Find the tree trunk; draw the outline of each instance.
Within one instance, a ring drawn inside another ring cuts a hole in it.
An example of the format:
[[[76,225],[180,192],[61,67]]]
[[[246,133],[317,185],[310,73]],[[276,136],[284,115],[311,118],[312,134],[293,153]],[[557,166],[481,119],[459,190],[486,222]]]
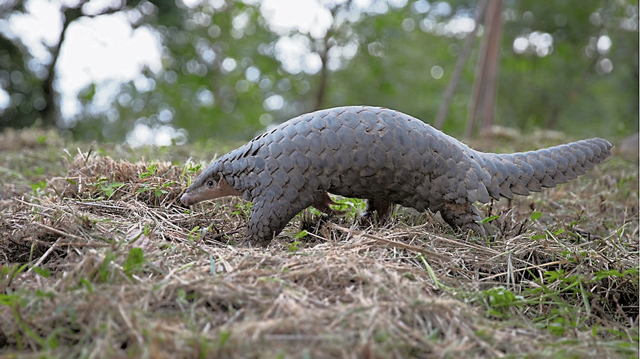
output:
[[[51,62],[47,68],[47,76],[42,85],[42,89],[45,101],[45,105],[43,109],[39,111],[43,127],[52,127],[56,126],[59,115],[59,108],[57,105],[57,92],[54,87],[54,83],[56,75],[56,68],[58,61],[61,47],[66,37],[66,33],[68,28],[71,23],[81,16],[81,12],[80,8],[69,8],[64,11],[63,15],[64,19],[62,29],[58,43],[50,49],[52,58]]]
[[[465,133],[465,138],[470,138],[473,134],[478,113],[482,110],[484,111],[483,123],[483,127],[493,123],[496,90],[497,86],[497,66],[499,59],[499,50],[501,19],[502,0],[492,0],[488,1],[487,14],[485,20],[485,34],[483,38],[474,84],[473,92],[469,108]]]
[[[487,5],[487,0],[480,0],[478,4],[478,12],[475,21],[475,28],[467,35],[464,47],[458,57],[454,71],[446,89],[436,118],[434,124],[435,128],[441,129],[447,116],[451,101],[456,88],[463,71],[465,62],[468,58],[474,43],[479,26],[483,22]]]

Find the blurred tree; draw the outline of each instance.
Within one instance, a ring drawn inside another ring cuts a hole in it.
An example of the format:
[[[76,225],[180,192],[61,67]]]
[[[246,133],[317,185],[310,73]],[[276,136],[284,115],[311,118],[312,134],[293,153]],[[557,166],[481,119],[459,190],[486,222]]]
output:
[[[432,123],[468,33],[473,30],[477,3],[470,0],[453,0],[446,2],[373,0],[363,9],[358,1],[326,2],[332,22],[325,33],[275,29],[265,16],[260,2],[245,0],[207,0],[186,5],[180,0],[118,2],[104,11],[127,11],[133,26],[150,26],[162,41],[162,70],[156,73],[146,68],[142,77],[122,86],[109,109],[97,112],[92,106],[97,85],[91,84],[79,97],[83,106],[73,131],[80,137],[119,141],[141,129],[153,134],[165,128],[177,132],[176,141],[216,137],[247,138],[266,127],[307,111],[334,106],[364,104],[392,107]],[[638,130],[638,4],[630,0],[592,0],[579,3],[560,1],[552,4],[529,0],[504,1],[496,123],[523,128],[542,127],[570,131],[576,136],[596,132],[603,136],[620,135]],[[55,48],[51,48],[52,62],[43,65],[45,70],[31,71],[31,56],[18,39],[0,32],[0,85],[11,94],[11,103],[2,113],[2,121],[16,126],[30,124],[38,115],[27,106],[41,112],[56,101],[46,79],[55,79]],[[479,47],[474,46],[453,98],[444,131],[461,134],[467,113]],[[22,11],[22,0],[14,0],[13,5],[0,7],[0,21]],[[78,16],[100,16],[86,13],[81,1],[75,9],[65,9],[65,24]],[[293,59],[282,54],[287,46],[297,46],[298,50]],[[481,27],[476,36],[480,36],[487,30]]]
[[[578,9],[573,2],[556,2],[551,5],[531,0],[505,2],[503,13],[504,24],[501,51],[496,119],[497,123],[524,129],[547,128],[566,131],[578,136],[598,134],[604,136],[620,135],[638,131],[638,30],[637,3],[622,1],[584,1]],[[432,4],[419,0],[386,14],[364,18],[354,26],[353,32],[357,38],[359,53],[342,68],[330,75],[327,106],[360,103],[371,103],[399,109],[431,123],[446,84],[453,71],[453,66],[463,44],[463,34],[452,30],[475,12],[475,3],[464,1]],[[444,126],[445,131],[460,135],[470,98],[478,46],[476,46],[455,94],[448,120]]]
[[[566,1],[553,2],[553,6],[532,0],[521,0],[505,11],[504,40],[499,92],[499,112],[500,122],[526,129],[533,127],[550,128],[578,134],[597,133],[603,136],[620,135],[638,131],[638,1],[582,1],[578,7],[574,2]]]
[[[98,114],[101,132],[98,136],[108,140],[119,140],[139,127],[149,131],[156,131],[169,126],[187,130],[192,138],[203,139],[214,137],[247,138],[275,122],[274,115],[281,119],[301,112],[305,109],[297,106],[295,99],[309,91],[310,86],[301,74],[291,74],[284,71],[276,58],[275,47],[278,36],[269,30],[258,6],[238,1],[196,3],[189,7],[178,1],[178,11],[167,12],[165,8],[159,7],[157,19],[152,23],[162,39],[163,49],[162,61],[163,69],[157,75],[148,70],[143,73],[150,85],[146,87],[136,86],[135,82],[123,84],[112,113]],[[80,132],[88,131],[96,122],[79,121],[76,129]],[[92,99],[85,99],[84,104],[88,106]]]
[[[139,26],[145,22],[152,13],[150,3],[146,1],[134,0],[127,1],[123,0],[114,1],[97,11],[87,10],[85,6],[90,0],[84,0],[69,4],[62,2],[60,8],[62,25],[58,40],[52,45],[45,45],[50,56],[43,62],[38,61],[24,44],[21,37],[11,32],[6,25],[12,16],[24,16],[26,12],[25,6],[28,0],[10,0],[0,4],[0,22],[5,23],[5,31],[0,31],[0,87],[10,95],[10,101],[7,107],[0,110],[0,129],[7,127],[22,127],[32,125],[39,119],[42,125],[46,127],[56,126],[60,115],[58,90],[55,84],[57,65],[61,49],[64,43],[69,26],[75,21],[83,17],[96,17],[123,11],[129,12],[132,27]],[[173,1],[158,0],[154,2],[159,5],[168,13],[172,7]]]
[[[34,62],[30,62],[30,58],[27,47],[16,37],[10,37],[0,30],[0,86],[9,96],[7,106],[4,110],[0,109],[0,130],[5,127],[22,127],[30,125],[36,121],[36,111],[43,111],[47,105],[43,91],[43,78],[42,71],[29,71],[28,66],[38,66]],[[24,11],[24,2],[19,0],[0,3],[0,22],[5,20],[12,14]]]

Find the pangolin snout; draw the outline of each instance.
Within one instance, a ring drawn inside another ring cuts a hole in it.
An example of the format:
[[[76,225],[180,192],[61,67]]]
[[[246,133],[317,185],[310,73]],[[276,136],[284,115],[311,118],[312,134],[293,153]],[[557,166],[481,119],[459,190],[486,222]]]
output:
[[[184,193],[181,197],[180,201],[184,207],[190,207],[192,204],[192,199],[189,195],[188,193]]]

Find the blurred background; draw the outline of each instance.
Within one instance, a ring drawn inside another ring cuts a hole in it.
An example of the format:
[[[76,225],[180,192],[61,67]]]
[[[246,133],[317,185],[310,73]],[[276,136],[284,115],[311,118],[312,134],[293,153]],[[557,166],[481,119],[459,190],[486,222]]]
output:
[[[392,108],[413,115],[453,135],[470,137],[498,125],[524,131],[547,129],[561,131],[575,138],[594,136],[621,137],[638,132],[638,2],[629,0],[573,1],[511,0],[450,1],[402,0],[152,0],[4,0],[0,2],[0,129],[32,126],[55,127],[76,138],[128,144],[132,146],[181,144],[207,139],[246,140],[271,126],[302,113],[335,106],[367,104]]]

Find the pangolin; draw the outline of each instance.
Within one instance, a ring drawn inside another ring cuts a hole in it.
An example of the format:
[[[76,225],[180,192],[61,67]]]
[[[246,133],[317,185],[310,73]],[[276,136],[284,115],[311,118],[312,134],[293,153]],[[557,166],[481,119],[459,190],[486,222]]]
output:
[[[201,201],[232,195],[240,196],[253,203],[247,226],[247,239],[262,245],[269,243],[297,213],[310,206],[330,214],[332,201],[328,193],[367,200],[367,213],[377,212],[379,218],[386,218],[393,204],[441,213],[442,218],[455,229],[468,230],[484,235],[480,212],[472,204],[477,201],[484,203],[504,197],[512,200],[514,194],[526,196],[545,187],[552,187],[583,174],[610,154],[611,144],[604,139],[594,138],[529,152],[506,154],[485,153],[474,150],[452,137],[407,114],[385,108],[362,106],[350,106],[327,109],[302,115],[285,122],[216,160],[203,171],[181,197],[182,205],[189,206]]]

